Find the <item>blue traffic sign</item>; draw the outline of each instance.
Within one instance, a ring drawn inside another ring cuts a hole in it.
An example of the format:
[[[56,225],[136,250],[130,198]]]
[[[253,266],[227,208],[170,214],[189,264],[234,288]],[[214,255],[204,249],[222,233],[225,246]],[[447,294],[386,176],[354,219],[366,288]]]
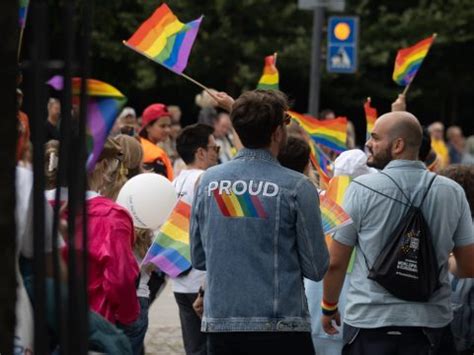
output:
[[[333,16],[329,18],[328,29],[327,65],[327,71],[333,73],[355,73],[357,69],[358,24],[358,17],[349,17]]]

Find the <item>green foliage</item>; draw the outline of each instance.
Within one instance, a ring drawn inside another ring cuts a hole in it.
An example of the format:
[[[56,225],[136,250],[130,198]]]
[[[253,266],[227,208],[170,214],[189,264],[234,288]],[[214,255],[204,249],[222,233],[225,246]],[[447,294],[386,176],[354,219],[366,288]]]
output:
[[[347,0],[345,14],[360,16],[359,69],[355,75],[338,75],[326,73],[324,59],[322,58],[321,108],[332,107],[339,114],[348,115],[358,126],[359,136],[363,136],[362,100],[369,95],[380,112],[388,111],[397,94],[403,90],[391,80],[394,60],[398,49],[413,44],[437,31],[438,38],[410,89],[408,100],[409,109],[416,113],[424,122],[435,120],[466,123],[473,114],[471,89],[474,79],[472,60],[474,56],[474,7],[471,0]],[[297,1],[247,0],[234,1],[224,0],[174,0],[167,2],[180,20],[186,22],[205,15],[186,70],[187,74],[209,86],[237,96],[243,91],[255,88],[263,67],[263,57],[278,51],[278,68],[280,72],[280,87],[294,100],[296,110],[306,112],[309,81],[312,21],[312,12],[297,9]],[[157,64],[128,49],[122,44],[162,2],[145,0],[94,1],[94,26],[92,51],[93,77],[113,83],[129,97],[129,103],[140,110],[149,103],[159,101],[181,105],[191,122],[197,110],[192,100],[200,89]]]

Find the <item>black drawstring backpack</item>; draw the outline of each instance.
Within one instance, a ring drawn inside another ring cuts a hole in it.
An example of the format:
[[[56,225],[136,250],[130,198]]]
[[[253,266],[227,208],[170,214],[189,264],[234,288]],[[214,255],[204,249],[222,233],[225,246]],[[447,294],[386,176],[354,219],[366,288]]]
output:
[[[439,277],[440,271],[432,241],[432,235],[421,210],[424,201],[436,177],[431,180],[419,206],[416,208],[393,178],[382,172],[386,176],[394,183],[409,203],[406,203],[373,189],[354,180],[354,182],[374,192],[384,196],[408,207],[406,213],[395,229],[390,235],[386,244],[370,268],[364,252],[360,248],[369,272],[368,278],[378,283],[394,296],[407,301],[427,302],[439,286]]]

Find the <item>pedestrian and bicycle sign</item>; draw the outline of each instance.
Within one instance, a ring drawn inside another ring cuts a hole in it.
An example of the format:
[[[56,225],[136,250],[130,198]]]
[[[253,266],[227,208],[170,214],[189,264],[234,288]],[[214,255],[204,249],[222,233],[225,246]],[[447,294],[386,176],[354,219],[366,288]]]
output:
[[[355,73],[357,69],[358,22],[358,17],[340,16],[329,17],[328,26],[327,68],[327,71],[333,73]]]

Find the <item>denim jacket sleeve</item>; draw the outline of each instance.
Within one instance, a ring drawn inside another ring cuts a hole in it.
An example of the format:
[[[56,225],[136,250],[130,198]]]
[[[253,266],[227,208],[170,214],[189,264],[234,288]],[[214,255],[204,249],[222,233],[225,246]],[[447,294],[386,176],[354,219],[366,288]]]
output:
[[[203,195],[202,190],[202,186],[203,185],[199,186],[195,195],[194,200],[192,204],[191,216],[190,229],[190,235],[191,257],[192,265],[195,269],[205,271],[206,269],[206,263],[204,250],[202,240],[200,226],[200,222],[202,222],[202,217],[201,219],[203,209],[202,204],[202,199]]]
[[[318,281],[323,278],[328,268],[329,262],[329,256],[323,232],[319,204],[319,196],[315,187],[310,181],[305,179],[298,186],[296,192],[296,212],[297,250],[302,268],[303,276],[314,281]]]

